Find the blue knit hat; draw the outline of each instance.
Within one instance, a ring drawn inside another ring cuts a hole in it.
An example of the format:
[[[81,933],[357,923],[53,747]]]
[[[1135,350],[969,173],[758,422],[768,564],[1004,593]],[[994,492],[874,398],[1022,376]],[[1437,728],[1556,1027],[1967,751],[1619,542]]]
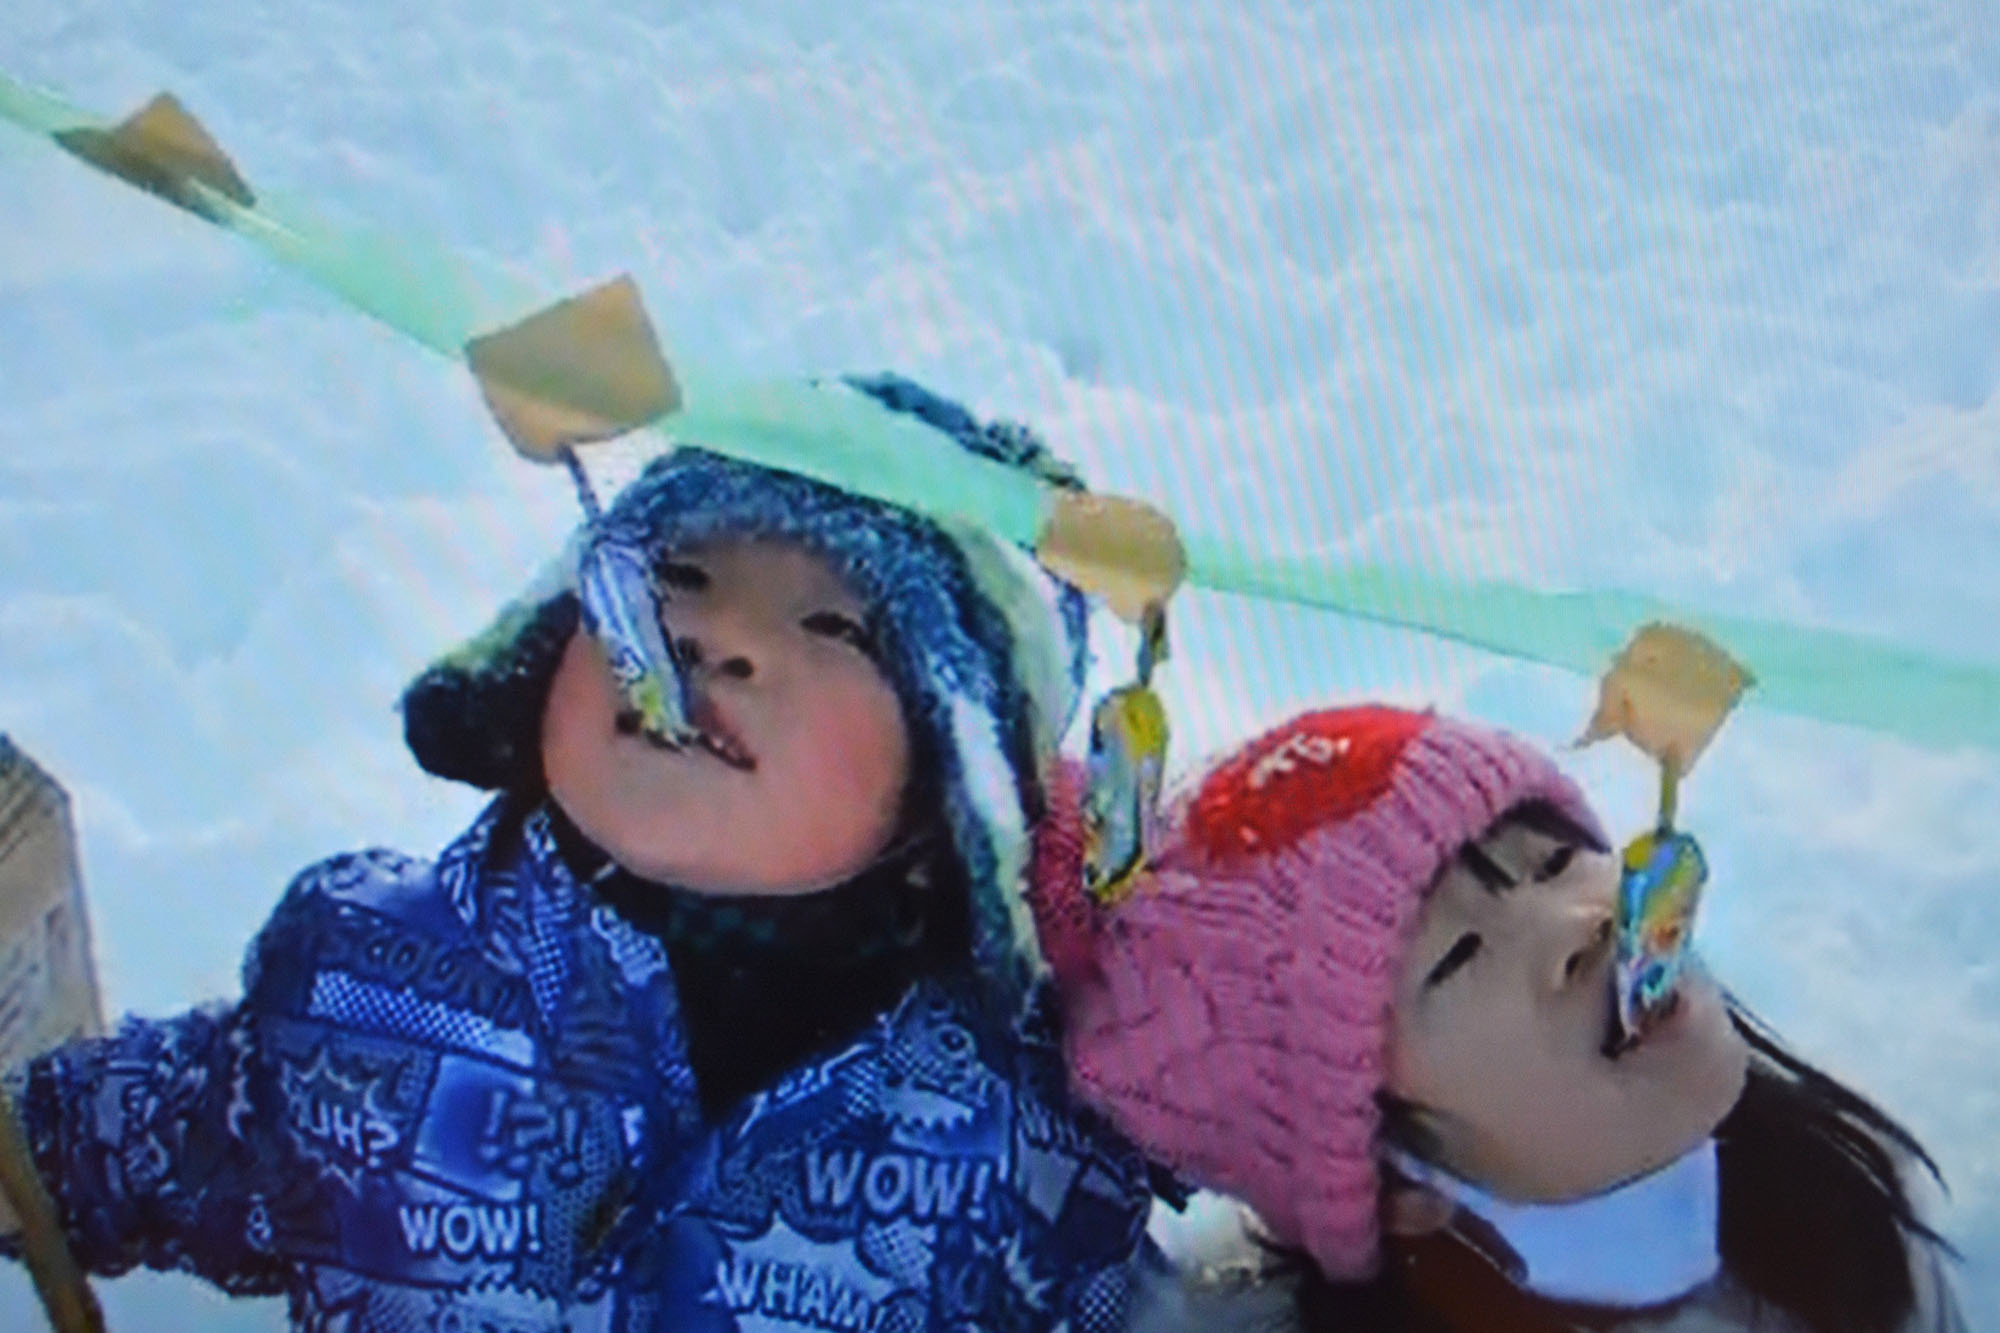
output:
[[[1087,658],[1087,607],[1081,592],[1051,577],[1024,552],[974,526],[948,525],[810,480],[741,462],[692,445],[655,459],[486,631],[423,672],[402,699],[407,743],[426,771],[486,789],[537,790],[543,785],[539,742],[542,711],[562,649],[580,623],[576,570],[587,536],[610,537],[657,558],[674,550],[738,536],[793,540],[821,555],[874,613],[882,642],[884,671],[901,700],[923,776],[933,782],[969,887],[973,953],[981,974],[1012,1000],[1039,971],[1042,963],[1022,894],[1033,825],[1042,817],[1046,771],[1078,705]],[[863,393],[888,410],[907,414],[935,428],[939,447],[961,447],[1072,489],[1082,485],[1027,428],[1011,423],[981,424],[964,408],[896,375],[815,382],[820,393]]]

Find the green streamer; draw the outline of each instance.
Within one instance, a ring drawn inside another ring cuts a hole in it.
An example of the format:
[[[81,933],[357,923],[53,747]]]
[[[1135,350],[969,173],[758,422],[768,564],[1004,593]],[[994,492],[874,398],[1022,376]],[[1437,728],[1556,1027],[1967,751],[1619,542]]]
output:
[[[1943,749],[1966,743],[2000,751],[2000,666],[1950,661],[1855,633],[1698,611],[1645,595],[1607,588],[1552,592],[1500,581],[1455,580],[1384,566],[1303,561],[1256,554],[1194,536],[1187,538],[1191,562],[1203,568],[1207,585],[1320,608],[1396,627],[1414,629],[1504,655],[1598,677],[1641,625],[1664,620],[1701,632],[1725,647],[1756,679],[1746,701],[1799,716],[1887,732],[1919,744]]]
[[[1705,633],[1722,644],[1755,675],[1753,703],[1795,715],[1886,732],[1925,746],[1975,745],[2000,751],[2000,664],[1954,662],[1862,635],[1703,612],[1618,590],[1545,591],[1501,581],[1454,580],[1408,569],[1261,554],[1180,523],[1194,585],[1307,606],[1452,639],[1484,650],[1596,677],[1641,624],[1666,620]],[[1030,547],[1039,533],[1049,495],[1042,482],[970,453],[923,447],[929,429],[858,395],[827,393],[805,384],[727,377],[674,358],[686,404],[650,430],[948,520],[983,524],[1005,538]],[[195,181],[179,182],[198,214],[247,240],[356,308],[440,354],[462,362],[466,343],[548,305],[548,295],[506,271],[437,246],[331,227],[257,189],[247,206]],[[0,73],[0,116],[50,139],[80,129],[109,130],[110,123]]]

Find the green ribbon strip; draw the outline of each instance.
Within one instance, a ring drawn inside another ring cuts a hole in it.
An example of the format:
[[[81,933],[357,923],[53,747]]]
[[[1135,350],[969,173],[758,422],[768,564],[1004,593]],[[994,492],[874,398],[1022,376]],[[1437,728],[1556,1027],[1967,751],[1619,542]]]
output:
[[[1598,676],[1640,625],[1661,619],[1697,630],[1719,641],[1756,679],[1751,701],[1777,711],[1885,732],[1925,746],[1975,745],[2000,751],[2000,664],[1956,662],[1858,634],[1700,612],[1639,594],[1614,590],[1545,591],[1507,582],[1452,579],[1403,568],[1302,559],[1260,552],[1178,522],[1189,558],[1188,581],[1198,586],[1302,605],[1452,639],[1493,653]],[[650,430],[944,519],[976,522],[1028,548],[1041,532],[1050,492],[1041,481],[969,453],[922,447],[928,429],[859,395],[829,394],[802,383],[753,380],[705,372],[674,359],[685,405]],[[441,355],[464,362],[466,343],[549,305],[550,297],[504,271],[434,245],[334,228],[257,190],[249,203],[184,177],[165,196],[255,245],[355,307]],[[115,125],[0,73],[0,116],[59,144],[78,131],[108,131]]]

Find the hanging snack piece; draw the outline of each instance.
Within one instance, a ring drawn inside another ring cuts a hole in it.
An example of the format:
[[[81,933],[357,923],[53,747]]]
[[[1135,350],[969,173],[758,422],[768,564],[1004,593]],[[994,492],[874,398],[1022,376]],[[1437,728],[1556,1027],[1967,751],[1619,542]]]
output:
[[[1673,771],[1676,779],[1686,776],[1752,680],[1751,675],[1714,642],[1691,630],[1656,622],[1641,628],[1602,679],[1599,703],[1578,746],[1620,734]]]
[[[1579,745],[1621,734],[1660,763],[1661,791],[1656,827],[1629,842],[1622,855],[1614,971],[1614,1023],[1604,1042],[1605,1054],[1614,1056],[1637,1042],[1678,1005],[1678,986],[1690,960],[1694,917],[1709,875],[1705,858],[1695,838],[1674,828],[1679,783],[1710,742],[1750,681],[1749,674],[1716,644],[1693,631],[1656,622],[1641,629],[1603,679],[1599,704]]]
[[[1167,655],[1164,609],[1156,602],[1142,613],[1137,679],[1110,692],[1093,708],[1087,786],[1084,807],[1084,871],[1086,892],[1106,906],[1116,902],[1129,889],[1148,852],[1162,783],[1170,731],[1165,710],[1150,684],[1153,667]]]
[[[471,339],[465,346],[466,357],[494,417],[517,451],[534,462],[558,462],[563,448],[615,438],[680,409],[681,393],[632,278],[622,275],[584,293],[551,305],[500,331]]]
[[[681,407],[681,393],[632,279],[622,276],[466,344],[466,359],[498,424],[519,454],[539,463],[561,463],[569,469],[588,520],[595,529],[600,512],[575,448],[623,435]],[[651,567],[643,552],[594,530],[580,560],[578,590],[585,626],[603,649],[625,706],[625,716],[652,740],[675,749],[697,740],[686,681],[663,625]]]
[[[249,189],[213,141],[171,98],[163,97],[121,126],[0,69],[0,121],[53,144],[96,168],[206,218],[281,266],[430,351],[457,358],[487,324],[483,311],[530,308],[535,288],[448,246],[348,229]],[[1587,646],[1606,615],[1633,624],[1661,614],[1659,598],[1608,588],[1558,592],[1495,577],[1450,577],[1422,568],[1284,554],[1256,535],[1201,530],[1183,529],[1188,580],[1210,589],[1316,608],[1457,641],[1482,650],[1567,670],[1596,670]],[[1978,746],[2000,752],[2000,664],[1980,657],[1940,658],[1908,643],[1766,619],[1731,617],[1727,637],[1745,660],[1758,663],[1762,706],[1840,725],[1868,727],[1926,747]],[[988,485],[992,473],[968,456],[882,486],[872,460],[911,424],[882,413],[863,449],[847,457],[824,448],[821,436],[773,442],[780,414],[762,409],[768,384],[678,364],[674,370],[703,414],[706,447],[750,461],[772,463],[778,454],[812,461],[806,476],[933,515],[973,518],[1026,545],[1045,524],[1041,497]],[[1143,598],[1119,596],[1125,615]],[[1060,540],[1044,556],[1061,560]]]
[[[1052,573],[1102,600],[1116,615],[1132,624],[1142,624],[1152,607],[1163,607],[1187,575],[1187,556],[1172,520],[1152,506],[1130,498],[1059,489],[1052,492],[1053,502],[1034,545],[1036,557]]]
[[[602,648],[631,720],[649,738],[673,749],[698,741],[699,733],[690,721],[692,705],[683,671],[665,631],[651,571],[645,554],[624,542],[599,535],[589,542],[579,567],[579,595],[585,627]]]
[[[190,183],[199,183],[245,208],[254,207],[254,196],[226,153],[174,96],[162,92],[136,113],[109,131],[89,128],[59,131],[51,135],[57,143],[89,164],[211,222],[219,221],[215,210]]]

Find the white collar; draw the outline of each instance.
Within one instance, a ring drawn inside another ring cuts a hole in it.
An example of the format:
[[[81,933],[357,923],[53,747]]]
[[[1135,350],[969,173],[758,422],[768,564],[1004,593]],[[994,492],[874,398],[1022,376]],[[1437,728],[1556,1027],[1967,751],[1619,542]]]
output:
[[[1440,1169],[1391,1148],[1388,1159],[1400,1173],[1457,1203],[1461,1210],[1451,1229],[1492,1260],[1516,1285],[1555,1300],[1601,1306],[1642,1307],[1674,1301],[1714,1277],[1720,1269],[1717,1160],[1714,1140],[1710,1137],[1672,1163],[1603,1193],[1564,1203],[1520,1203],[1501,1199]],[[1467,1229],[1465,1213],[1485,1224]]]

